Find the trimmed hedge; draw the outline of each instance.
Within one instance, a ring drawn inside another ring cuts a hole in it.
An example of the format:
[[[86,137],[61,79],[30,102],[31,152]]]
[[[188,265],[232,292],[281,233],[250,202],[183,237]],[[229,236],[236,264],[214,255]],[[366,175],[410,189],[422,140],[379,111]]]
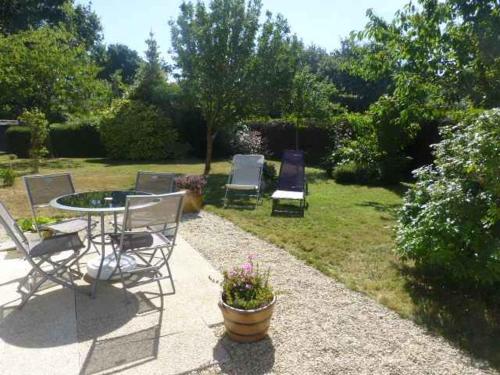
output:
[[[6,139],[6,145],[8,153],[16,155],[21,158],[25,158],[29,157],[29,152],[31,141],[31,131],[29,127],[25,126],[10,126],[5,133]]]
[[[50,125],[50,150],[52,155],[56,157],[83,157],[104,156],[105,154],[104,148],[102,144],[100,134],[97,128],[84,122],[83,124],[54,124]]]
[[[72,124],[51,124],[50,128],[48,144],[49,153],[55,157],[99,157],[105,155],[104,148],[101,141],[99,132],[97,128],[91,125],[84,123],[76,123]],[[25,158],[29,157],[30,140],[31,133],[29,128],[25,126],[11,126],[6,132],[6,144],[8,153],[14,154],[21,158]]]
[[[247,123],[251,130],[255,130],[260,132],[266,144],[271,156],[275,158],[281,159],[283,151],[289,149],[295,149],[296,130],[294,125],[280,120],[275,120],[269,122]],[[331,135],[329,129],[312,125],[299,129],[298,133],[299,145],[299,149],[303,150],[305,154],[305,159],[308,164],[321,164],[328,155],[331,147]]]

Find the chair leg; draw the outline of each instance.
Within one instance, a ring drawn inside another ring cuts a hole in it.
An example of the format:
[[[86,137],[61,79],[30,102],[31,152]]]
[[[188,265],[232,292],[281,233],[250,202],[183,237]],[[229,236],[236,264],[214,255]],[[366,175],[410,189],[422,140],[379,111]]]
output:
[[[226,188],[224,199],[223,206],[223,208],[227,208],[229,196],[229,190],[230,189]]]
[[[116,263],[119,274],[123,289],[124,296],[126,303],[129,303],[130,302],[128,298],[127,291],[127,289],[123,275],[123,274],[120,263],[121,259],[121,254],[119,251],[117,255],[117,253],[114,247],[113,246],[113,250],[116,261]]]

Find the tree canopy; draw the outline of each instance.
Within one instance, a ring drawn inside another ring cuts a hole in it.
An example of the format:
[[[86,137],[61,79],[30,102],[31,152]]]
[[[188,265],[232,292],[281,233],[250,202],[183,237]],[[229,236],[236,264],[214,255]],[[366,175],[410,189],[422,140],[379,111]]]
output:
[[[208,7],[203,3],[183,3],[180,8],[181,13],[176,22],[171,22],[172,42],[176,63],[181,72],[181,83],[199,105],[207,124],[207,149],[205,167],[205,175],[210,171],[213,147],[213,140],[218,130],[234,125],[247,111],[250,97],[249,82],[252,59],[258,27],[261,4],[259,0],[252,0],[247,3],[243,0],[212,0]]]
[[[109,91],[108,85],[96,78],[98,69],[82,45],[74,45],[70,43],[72,35],[64,29],[45,27],[32,31],[24,31],[7,36],[0,36],[0,117],[15,118],[26,109],[37,108],[43,112],[50,121],[60,121],[65,119],[68,113],[87,113],[99,107],[108,103]]]

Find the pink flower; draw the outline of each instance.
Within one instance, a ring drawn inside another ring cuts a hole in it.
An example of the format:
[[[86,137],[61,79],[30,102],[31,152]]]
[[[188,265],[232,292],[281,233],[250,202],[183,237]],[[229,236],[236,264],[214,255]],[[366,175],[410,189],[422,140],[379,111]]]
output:
[[[256,255],[254,254],[249,254],[248,257],[248,261],[251,262],[256,258]]]
[[[246,264],[245,262],[242,266],[243,271],[248,274],[252,273],[253,269],[253,267],[252,263],[248,262]]]

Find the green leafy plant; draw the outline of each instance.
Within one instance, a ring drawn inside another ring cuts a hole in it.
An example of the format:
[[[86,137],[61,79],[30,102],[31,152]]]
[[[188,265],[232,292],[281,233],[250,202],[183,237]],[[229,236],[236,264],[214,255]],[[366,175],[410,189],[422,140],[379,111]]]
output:
[[[3,180],[3,186],[9,187],[8,186],[13,186],[16,177],[16,173],[14,171],[12,167],[10,167],[6,168],[0,169],[0,176]]]
[[[269,284],[269,270],[263,272],[259,269],[259,265],[254,263],[254,256],[249,256],[247,262],[241,265],[223,273],[224,278],[222,283],[223,291],[222,299],[228,305],[235,308],[246,310],[256,309],[268,305],[274,298],[273,290]]]
[[[22,218],[17,221],[18,224],[22,231],[27,232],[36,232],[35,227],[34,220],[31,218]],[[57,219],[50,217],[39,216],[36,221],[39,226],[42,225],[51,224],[57,222]]]
[[[266,182],[273,182],[276,178],[277,177],[277,173],[275,165],[268,162],[265,162],[263,168],[263,177]]]
[[[100,129],[102,140],[106,149],[108,156],[114,159],[139,160],[159,160],[166,159],[173,156],[173,150],[178,142],[178,132],[174,127],[171,120],[153,105],[149,105],[137,100],[116,100],[110,110],[105,113],[102,120]]]
[[[416,171],[417,183],[407,193],[403,207],[400,212],[397,233],[397,251],[405,259],[413,259],[417,266],[430,270],[436,270],[452,280],[470,282],[477,284],[492,284],[500,281],[500,109],[494,109],[486,112],[475,120],[463,122],[455,126],[449,126],[442,129],[443,140],[435,146],[435,165],[424,167]]]
[[[19,118],[19,121],[30,128],[31,133],[30,144],[31,144],[29,153],[33,163],[33,169],[34,173],[38,173],[39,171],[40,160],[48,154],[48,151],[46,147],[46,143],[49,132],[48,122],[44,114],[38,109],[30,110],[25,111]]]

